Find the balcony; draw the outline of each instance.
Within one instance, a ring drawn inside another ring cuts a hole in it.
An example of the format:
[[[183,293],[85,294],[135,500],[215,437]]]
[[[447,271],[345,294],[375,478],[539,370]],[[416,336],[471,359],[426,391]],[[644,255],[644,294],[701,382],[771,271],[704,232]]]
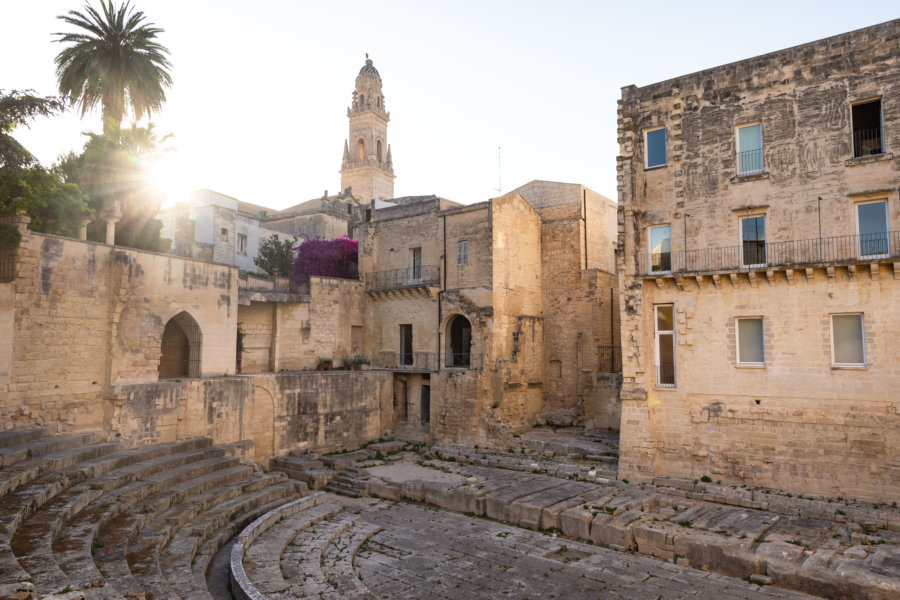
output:
[[[764,166],[763,151],[761,148],[737,153],[737,174],[741,177],[760,174],[764,172]]]
[[[853,133],[853,144],[854,158],[858,158],[870,156],[880,155],[884,153],[883,140],[883,128],[879,128],[855,130]]]
[[[239,304],[249,305],[251,301],[298,302],[308,299],[310,291],[308,283],[300,284],[289,277],[262,277],[247,273],[240,273],[238,279]]]
[[[401,298],[405,299],[434,297],[440,284],[440,266],[423,265],[414,267],[367,273],[364,276],[366,292],[379,299],[392,299]]]
[[[862,263],[894,262],[900,259],[900,230],[890,232],[778,242],[747,242],[738,246],[658,253],[641,254],[638,267],[638,277],[670,277],[681,274],[692,275],[744,272],[763,270],[790,269],[801,267],[829,267]]]
[[[376,355],[372,362],[372,368],[400,371],[421,372],[432,372],[437,371],[437,355],[434,353],[407,353],[383,352]]]

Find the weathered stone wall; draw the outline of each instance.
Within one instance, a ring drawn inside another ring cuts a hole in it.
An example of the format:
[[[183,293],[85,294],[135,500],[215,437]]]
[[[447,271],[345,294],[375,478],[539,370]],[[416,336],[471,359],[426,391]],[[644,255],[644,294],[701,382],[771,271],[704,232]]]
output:
[[[242,374],[268,372],[274,370],[273,359],[273,346],[275,339],[275,314],[279,303],[267,302],[252,302],[248,305],[238,305],[237,326],[243,340],[243,352],[240,357]]]
[[[5,426],[55,424],[64,429],[100,428],[103,424],[102,397],[112,384],[157,380],[162,333],[168,319],[186,310],[198,323],[202,337],[200,372],[203,376],[227,375],[234,373],[236,333],[236,268],[52,236],[25,231],[18,252],[13,297],[14,324],[13,343],[8,377],[0,381]]]
[[[898,192],[900,117],[899,20],[884,24],[643,87],[623,88],[619,124],[619,264],[624,358],[620,473],[624,475],[668,475],[693,478],[708,474],[727,481],[756,483],[786,489],[886,499],[897,495],[897,438],[896,371],[890,364],[897,353],[898,281],[891,265],[822,262],[801,270],[727,268],[699,277],[639,278],[639,266],[648,262],[648,226],[669,224],[675,265],[684,249],[728,248],[720,256],[740,251],[740,216],[765,216],[767,245],[819,238],[857,235],[857,204],[878,199],[887,202],[889,230],[900,230],[900,199]],[[830,315],[842,312],[864,313],[866,360],[864,369],[832,368]],[[851,103],[878,98],[882,101],[884,153],[854,159]],[[657,387],[653,306],[672,302],[676,315],[675,388]],[[764,325],[765,366],[756,369],[735,365],[735,317],[762,316]],[[751,123],[761,123],[763,171],[750,176],[738,174],[736,127]],[[645,170],[644,131],[664,126],[667,137],[667,166]],[[845,238],[851,249],[857,238]]]
[[[115,386],[109,404],[110,430],[138,443],[164,443],[200,436],[210,436],[217,444],[254,440],[254,459],[265,464],[271,457],[291,450],[341,446],[376,439],[390,429],[391,421],[391,374],[383,372],[310,372],[265,374],[198,380],[175,380]]]

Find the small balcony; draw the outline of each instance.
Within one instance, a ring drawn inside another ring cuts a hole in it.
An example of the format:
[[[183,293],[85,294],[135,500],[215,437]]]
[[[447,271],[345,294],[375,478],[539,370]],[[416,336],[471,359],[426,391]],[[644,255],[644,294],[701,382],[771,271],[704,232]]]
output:
[[[760,174],[764,172],[764,166],[763,151],[761,148],[737,153],[737,175],[741,177]]]
[[[682,274],[694,275],[807,267],[824,267],[862,263],[895,262],[900,256],[900,231],[777,242],[752,241],[736,246],[683,251],[641,254],[637,271],[639,277],[666,277]]]
[[[383,352],[377,354],[372,361],[372,368],[400,371],[421,372],[433,372],[437,371],[437,355],[434,353],[407,353]]]
[[[372,298],[383,300],[429,298],[435,298],[440,284],[440,266],[422,265],[413,267],[374,272],[364,274],[365,288]]]
[[[884,140],[883,128],[879,128],[854,130],[853,135],[853,154],[854,158],[859,158],[884,154],[883,138]]]

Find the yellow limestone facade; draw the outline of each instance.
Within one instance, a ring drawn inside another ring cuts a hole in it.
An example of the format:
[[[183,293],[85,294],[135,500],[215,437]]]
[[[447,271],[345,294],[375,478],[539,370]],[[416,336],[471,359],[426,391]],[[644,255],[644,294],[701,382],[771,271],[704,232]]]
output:
[[[625,477],[667,476],[694,479],[707,475],[723,482],[756,484],[786,490],[889,500],[900,497],[900,370],[900,196],[900,20],[642,87],[624,87],[619,109],[619,158],[618,259],[624,356],[620,474]]]

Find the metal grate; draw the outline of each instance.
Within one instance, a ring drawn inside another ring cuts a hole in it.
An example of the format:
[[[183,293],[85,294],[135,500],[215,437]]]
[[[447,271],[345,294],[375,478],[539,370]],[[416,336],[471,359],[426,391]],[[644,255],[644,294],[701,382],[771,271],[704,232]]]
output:
[[[13,252],[6,250],[0,250],[0,282],[11,282],[15,280],[15,274],[16,256]]]

